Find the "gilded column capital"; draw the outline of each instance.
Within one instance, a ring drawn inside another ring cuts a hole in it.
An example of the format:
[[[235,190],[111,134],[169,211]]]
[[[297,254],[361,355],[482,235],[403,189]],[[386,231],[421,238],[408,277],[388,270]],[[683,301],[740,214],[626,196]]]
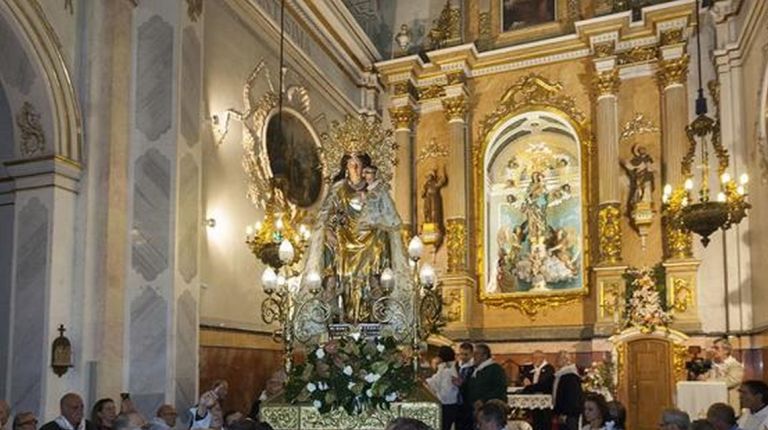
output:
[[[457,96],[442,98],[442,106],[447,119],[449,122],[456,121],[464,121],[467,108],[466,97],[462,95]]]
[[[600,97],[606,95],[614,95],[618,94],[621,81],[619,75],[619,71],[617,67],[609,70],[596,73],[593,78],[593,87],[596,97]]]
[[[595,44],[593,48],[595,57],[600,58],[605,58],[609,57],[614,56],[615,52],[615,41],[609,41],[607,42],[603,42]]]
[[[457,273],[466,271],[467,240],[466,221],[462,218],[447,219],[446,226],[446,237],[447,255],[448,259],[447,264],[447,269],[448,273]]]
[[[410,130],[412,124],[416,117],[416,113],[414,109],[408,105],[404,105],[406,106],[394,107],[389,109],[390,116],[393,126],[397,130],[406,129]]]
[[[620,223],[621,215],[620,208],[618,203],[606,203],[600,205],[598,216],[599,254],[599,263],[612,264],[618,263],[622,260],[621,255],[622,244],[621,239],[621,227]]]
[[[673,85],[682,85],[686,82],[688,71],[689,55],[684,53],[681,57],[672,59],[663,59],[659,61],[657,75],[657,79],[660,86],[663,89],[667,88]]]

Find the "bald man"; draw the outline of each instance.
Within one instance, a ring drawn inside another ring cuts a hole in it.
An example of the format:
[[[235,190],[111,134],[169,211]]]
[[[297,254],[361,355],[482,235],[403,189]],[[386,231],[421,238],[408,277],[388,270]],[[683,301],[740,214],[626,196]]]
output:
[[[54,420],[47,423],[40,428],[40,430],[96,430],[95,426],[84,418],[84,406],[82,398],[77,393],[67,393],[60,399],[60,411],[61,415]]]

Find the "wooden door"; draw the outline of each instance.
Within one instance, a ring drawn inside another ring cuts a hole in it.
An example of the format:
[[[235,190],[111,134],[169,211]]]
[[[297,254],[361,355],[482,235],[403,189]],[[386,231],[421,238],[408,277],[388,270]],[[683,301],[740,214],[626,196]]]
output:
[[[671,342],[655,339],[640,339],[627,343],[627,392],[629,399],[627,406],[628,414],[628,430],[657,430],[662,410],[673,406],[672,399],[672,383]]]

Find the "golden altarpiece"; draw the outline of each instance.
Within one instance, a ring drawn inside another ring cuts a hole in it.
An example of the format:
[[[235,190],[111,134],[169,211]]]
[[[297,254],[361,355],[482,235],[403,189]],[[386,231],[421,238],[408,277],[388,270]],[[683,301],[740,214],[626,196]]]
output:
[[[649,393],[627,390],[627,375],[636,363],[627,351],[641,343],[666,358],[664,383],[671,387],[679,370],[681,345],[686,336],[675,330],[640,332],[632,328],[615,335],[623,320],[627,292],[624,277],[627,267],[661,265],[665,268],[666,302],[674,315],[673,328],[685,331],[699,328],[696,294],[697,260],[693,259],[691,234],[666,221],[664,209],[680,202],[662,200],[661,183],[682,183],[680,167],[685,156],[685,126],[688,122],[688,38],[693,28],[694,4],[675,2],[646,9],[638,22],[627,12],[583,20],[579,2],[557,1],[552,22],[514,31],[495,30],[506,18],[492,8],[486,12],[470,7],[466,16],[458,20],[448,4],[431,37],[434,48],[419,55],[406,55],[374,65],[385,90],[385,118],[390,118],[397,150],[392,182],[394,204],[403,221],[403,240],[419,234],[427,245],[423,260],[432,262],[440,275],[446,336],[457,339],[511,340],[575,337],[585,329],[613,339],[619,369],[620,397],[624,402]],[[327,428],[329,416],[296,421],[313,412],[298,407],[273,410],[282,427]],[[466,36],[476,42],[462,44],[457,28],[464,20]],[[374,428],[382,423],[349,422],[343,426]]]

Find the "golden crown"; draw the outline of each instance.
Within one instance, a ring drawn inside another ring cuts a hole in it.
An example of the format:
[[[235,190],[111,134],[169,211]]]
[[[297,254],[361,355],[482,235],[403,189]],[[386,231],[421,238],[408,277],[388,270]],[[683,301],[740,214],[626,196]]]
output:
[[[377,118],[368,116],[357,116],[347,115],[342,122],[336,121],[331,122],[330,131],[321,135],[322,145],[320,152],[325,179],[329,181],[338,170],[342,159],[344,155],[367,154],[378,169],[379,175],[382,180],[389,182],[393,175],[394,167],[397,163],[395,153],[397,146],[393,139],[391,129],[383,129],[381,120]]]

